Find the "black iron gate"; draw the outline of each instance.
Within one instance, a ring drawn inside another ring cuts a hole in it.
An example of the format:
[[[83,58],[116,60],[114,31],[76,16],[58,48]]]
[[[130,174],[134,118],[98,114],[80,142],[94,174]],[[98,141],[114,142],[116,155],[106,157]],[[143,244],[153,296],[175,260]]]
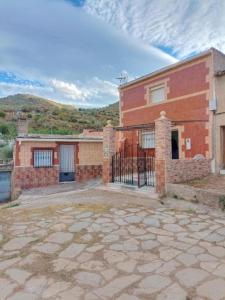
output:
[[[112,158],[112,181],[126,184],[131,185],[135,185],[139,187],[148,186],[155,186],[155,157],[149,156],[147,152],[138,145],[137,146],[137,152],[136,150],[137,155],[135,156],[133,155],[133,151],[121,151],[116,153]]]

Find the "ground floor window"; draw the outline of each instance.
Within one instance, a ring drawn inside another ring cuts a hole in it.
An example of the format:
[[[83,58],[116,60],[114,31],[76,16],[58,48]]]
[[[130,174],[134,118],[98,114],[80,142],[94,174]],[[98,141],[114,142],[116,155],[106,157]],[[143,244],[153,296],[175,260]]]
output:
[[[173,130],[172,133],[172,159],[179,159],[179,137],[178,130]]]
[[[153,131],[143,131],[141,135],[141,145],[143,149],[150,149],[155,148],[155,132]]]
[[[53,150],[51,149],[35,149],[33,153],[34,163],[34,167],[49,167],[53,166]]]

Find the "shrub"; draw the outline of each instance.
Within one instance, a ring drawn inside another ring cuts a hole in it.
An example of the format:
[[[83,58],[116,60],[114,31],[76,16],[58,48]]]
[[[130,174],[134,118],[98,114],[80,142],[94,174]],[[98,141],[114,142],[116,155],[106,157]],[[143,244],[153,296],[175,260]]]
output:
[[[13,123],[0,123],[0,135],[2,135],[3,139],[9,141],[15,139],[16,135],[17,137],[17,132],[15,123],[11,122]]]
[[[1,111],[0,112],[0,118],[5,118],[5,114],[6,116],[5,112]]]
[[[224,209],[225,211],[225,195],[221,195],[219,198],[219,203],[223,211]]]
[[[11,147],[8,145],[5,146],[0,148],[0,159],[8,159],[13,157],[13,152],[12,147]]]

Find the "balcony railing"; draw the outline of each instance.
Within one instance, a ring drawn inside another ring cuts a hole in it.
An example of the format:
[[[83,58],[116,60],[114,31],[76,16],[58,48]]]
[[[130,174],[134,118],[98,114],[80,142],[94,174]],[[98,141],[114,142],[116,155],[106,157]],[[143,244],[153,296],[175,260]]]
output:
[[[9,165],[13,164],[13,159],[11,158],[7,159],[0,159],[0,165]]]

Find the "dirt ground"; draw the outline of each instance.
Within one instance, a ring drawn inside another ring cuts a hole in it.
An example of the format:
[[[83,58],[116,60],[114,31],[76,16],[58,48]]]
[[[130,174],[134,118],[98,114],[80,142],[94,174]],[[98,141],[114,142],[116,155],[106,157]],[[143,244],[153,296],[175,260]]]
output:
[[[225,176],[223,175],[210,175],[210,176],[203,178],[205,179],[198,180],[194,180],[187,183],[188,184],[195,187],[200,188],[209,189],[218,191],[223,192],[225,193]]]

